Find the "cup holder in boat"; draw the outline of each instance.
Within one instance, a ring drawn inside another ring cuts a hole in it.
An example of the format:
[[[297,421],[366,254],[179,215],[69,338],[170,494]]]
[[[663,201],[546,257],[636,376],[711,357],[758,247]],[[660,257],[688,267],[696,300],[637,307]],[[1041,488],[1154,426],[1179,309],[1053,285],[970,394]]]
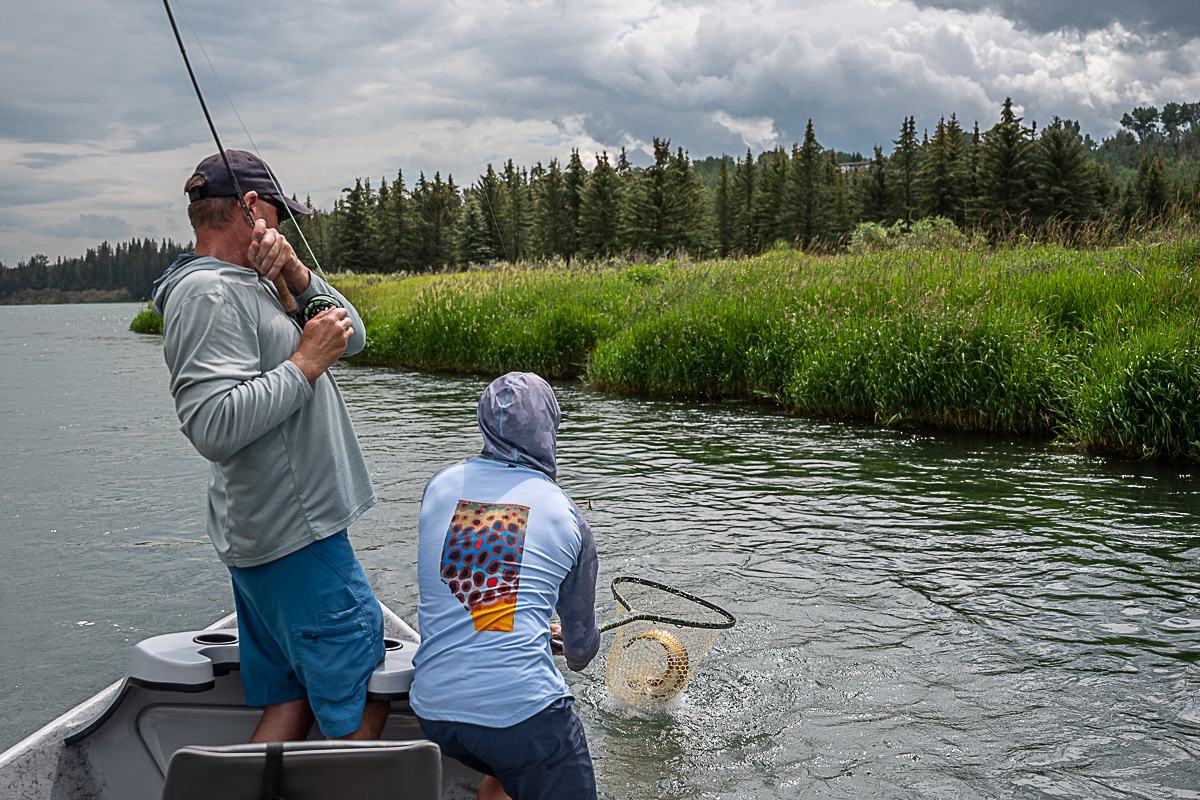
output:
[[[193,638],[194,643],[205,645],[222,645],[235,644],[239,641],[237,634],[228,632],[208,632],[199,634]]]
[[[390,651],[394,651],[402,649],[405,646],[403,641],[389,637],[384,637],[385,650]]]

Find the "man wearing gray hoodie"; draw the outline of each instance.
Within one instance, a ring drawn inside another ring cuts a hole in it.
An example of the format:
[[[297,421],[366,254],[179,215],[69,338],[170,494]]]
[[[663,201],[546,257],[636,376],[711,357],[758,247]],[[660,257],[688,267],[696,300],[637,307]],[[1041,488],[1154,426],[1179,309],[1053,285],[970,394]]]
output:
[[[427,483],[420,512],[418,554],[420,645],[414,659],[415,671],[409,700],[426,735],[451,756],[487,775],[478,795],[483,800],[508,796],[517,800],[588,800],[596,797],[594,773],[582,726],[571,708],[572,694],[553,660],[551,640],[560,634],[567,667],[582,671],[598,652],[600,636],[594,610],[598,562],[594,537],[580,509],[556,483],[556,442],[561,412],[551,387],[536,374],[512,372],[490,383],[478,403],[477,418],[484,442],[481,454],[441,470]],[[549,623],[555,610],[561,622]]]
[[[349,543],[346,527],[377,500],[341,391],[327,369],[341,357],[359,352],[365,341],[361,319],[348,301],[305,267],[277,228],[284,204],[300,215],[312,212],[284,195],[263,161],[245,151],[227,151],[236,184],[219,153],[202,161],[185,187],[196,238],[195,253],[181,256],[155,284],[154,307],[163,318],[164,354],[171,376],[170,387],[183,432],[210,465],[207,532],[231,575],[239,626],[240,668],[247,704],[265,708],[252,742],[304,739],[314,718],[326,737],[378,738],[389,704],[366,701],[366,681],[384,654],[381,610]],[[303,325],[286,312],[274,280],[280,276],[302,307],[317,295],[327,295],[333,305]],[[237,196],[236,185],[254,221],[252,226]]]

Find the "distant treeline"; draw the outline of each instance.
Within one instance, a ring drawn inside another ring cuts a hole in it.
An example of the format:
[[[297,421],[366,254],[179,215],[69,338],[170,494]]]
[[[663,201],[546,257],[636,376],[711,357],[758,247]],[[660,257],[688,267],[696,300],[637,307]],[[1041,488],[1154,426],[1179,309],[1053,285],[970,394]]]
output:
[[[810,120],[802,143],[736,159],[727,156],[696,162],[665,140],[654,139],[654,165],[633,169],[623,149],[614,159],[602,152],[589,172],[575,150],[564,165],[557,160],[524,169],[509,160],[498,173],[492,165],[465,191],[437,173],[431,183],[423,173],[411,190],[400,173],[374,190],[369,180],[357,179],[329,212],[318,210],[300,225],[317,258],[330,270],[389,273],[451,269],[498,261],[596,259],[629,254],[651,258],[684,250],[693,255],[750,255],[777,246],[835,249],[847,243],[859,224],[907,225],[921,219],[941,217],[994,238],[1050,230],[1112,240],[1133,225],[1152,224],[1173,208],[1195,209],[1200,181],[1185,176],[1200,163],[1200,103],[1136,109],[1123,118],[1125,129],[1098,143],[1080,134],[1079,123],[1056,118],[1045,127],[1024,123],[1006,99],[998,122],[988,129],[964,130],[955,116],[939,120],[933,131],[918,131],[914,117],[904,119],[890,155],[877,146],[871,159],[827,149],[819,143]]]
[[[385,273],[442,271],[498,261],[598,259],[620,256],[650,259],[683,251],[696,256],[752,255],[777,246],[834,250],[848,244],[860,224],[906,227],[921,219],[941,218],[994,239],[1049,231],[1102,244],[1118,239],[1128,227],[1150,225],[1173,209],[1195,214],[1200,187],[1200,102],[1136,108],[1122,117],[1122,130],[1099,142],[1081,134],[1078,122],[1054,118],[1049,125],[1025,124],[1006,99],[997,122],[988,129],[964,129],[954,114],[919,132],[914,117],[905,118],[888,154],[878,145],[870,158],[824,148],[809,121],[803,142],[765,152],[692,161],[682,148],[655,138],[652,166],[633,168],[624,149],[614,157],[601,152],[589,171],[576,150],[565,161],[520,168],[511,159],[498,171],[491,166],[466,190],[436,172],[431,182],[423,173],[410,189],[399,171],[392,182],[357,178],[329,210],[315,209],[299,226],[324,270]],[[184,246],[135,240],[114,247],[105,242],[82,258],[50,264],[43,255],[0,273],[0,300],[28,290],[127,289],[131,298],[147,297],[153,280]],[[308,252],[289,222],[283,226],[305,259]]]
[[[160,243],[150,239],[134,239],[128,242],[111,245],[106,241],[95,248],[90,248],[82,258],[61,259],[51,263],[45,255],[36,255],[12,269],[0,269],[0,303],[43,303],[82,302],[144,299],[149,298],[153,282],[179,254],[192,250],[192,244],[180,245],[166,239]]]

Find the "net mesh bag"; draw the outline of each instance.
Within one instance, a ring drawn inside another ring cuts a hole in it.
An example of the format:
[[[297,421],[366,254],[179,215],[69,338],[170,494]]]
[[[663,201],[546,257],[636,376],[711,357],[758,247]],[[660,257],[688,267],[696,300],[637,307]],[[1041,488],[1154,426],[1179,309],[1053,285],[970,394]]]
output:
[[[618,629],[607,657],[606,682],[612,692],[633,706],[642,707],[665,702],[680,693],[721,629],[732,627],[736,622],[729,613],[708,602],[673,588],[640,578],[618,577],[613,581],[612,590],[622,616],[603,625],[602,630]]]

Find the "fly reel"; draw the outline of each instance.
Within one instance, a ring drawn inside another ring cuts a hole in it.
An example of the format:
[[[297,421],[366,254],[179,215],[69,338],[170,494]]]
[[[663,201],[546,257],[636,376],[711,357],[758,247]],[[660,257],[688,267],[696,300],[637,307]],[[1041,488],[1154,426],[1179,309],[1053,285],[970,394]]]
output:
[[[317,294],[308,300],[298,313],[299,320],[302,327],[307,324],[310,320],[322,312],[332,308],[339,308],[343,307],[342,302],[336,297],[326,294]]]

